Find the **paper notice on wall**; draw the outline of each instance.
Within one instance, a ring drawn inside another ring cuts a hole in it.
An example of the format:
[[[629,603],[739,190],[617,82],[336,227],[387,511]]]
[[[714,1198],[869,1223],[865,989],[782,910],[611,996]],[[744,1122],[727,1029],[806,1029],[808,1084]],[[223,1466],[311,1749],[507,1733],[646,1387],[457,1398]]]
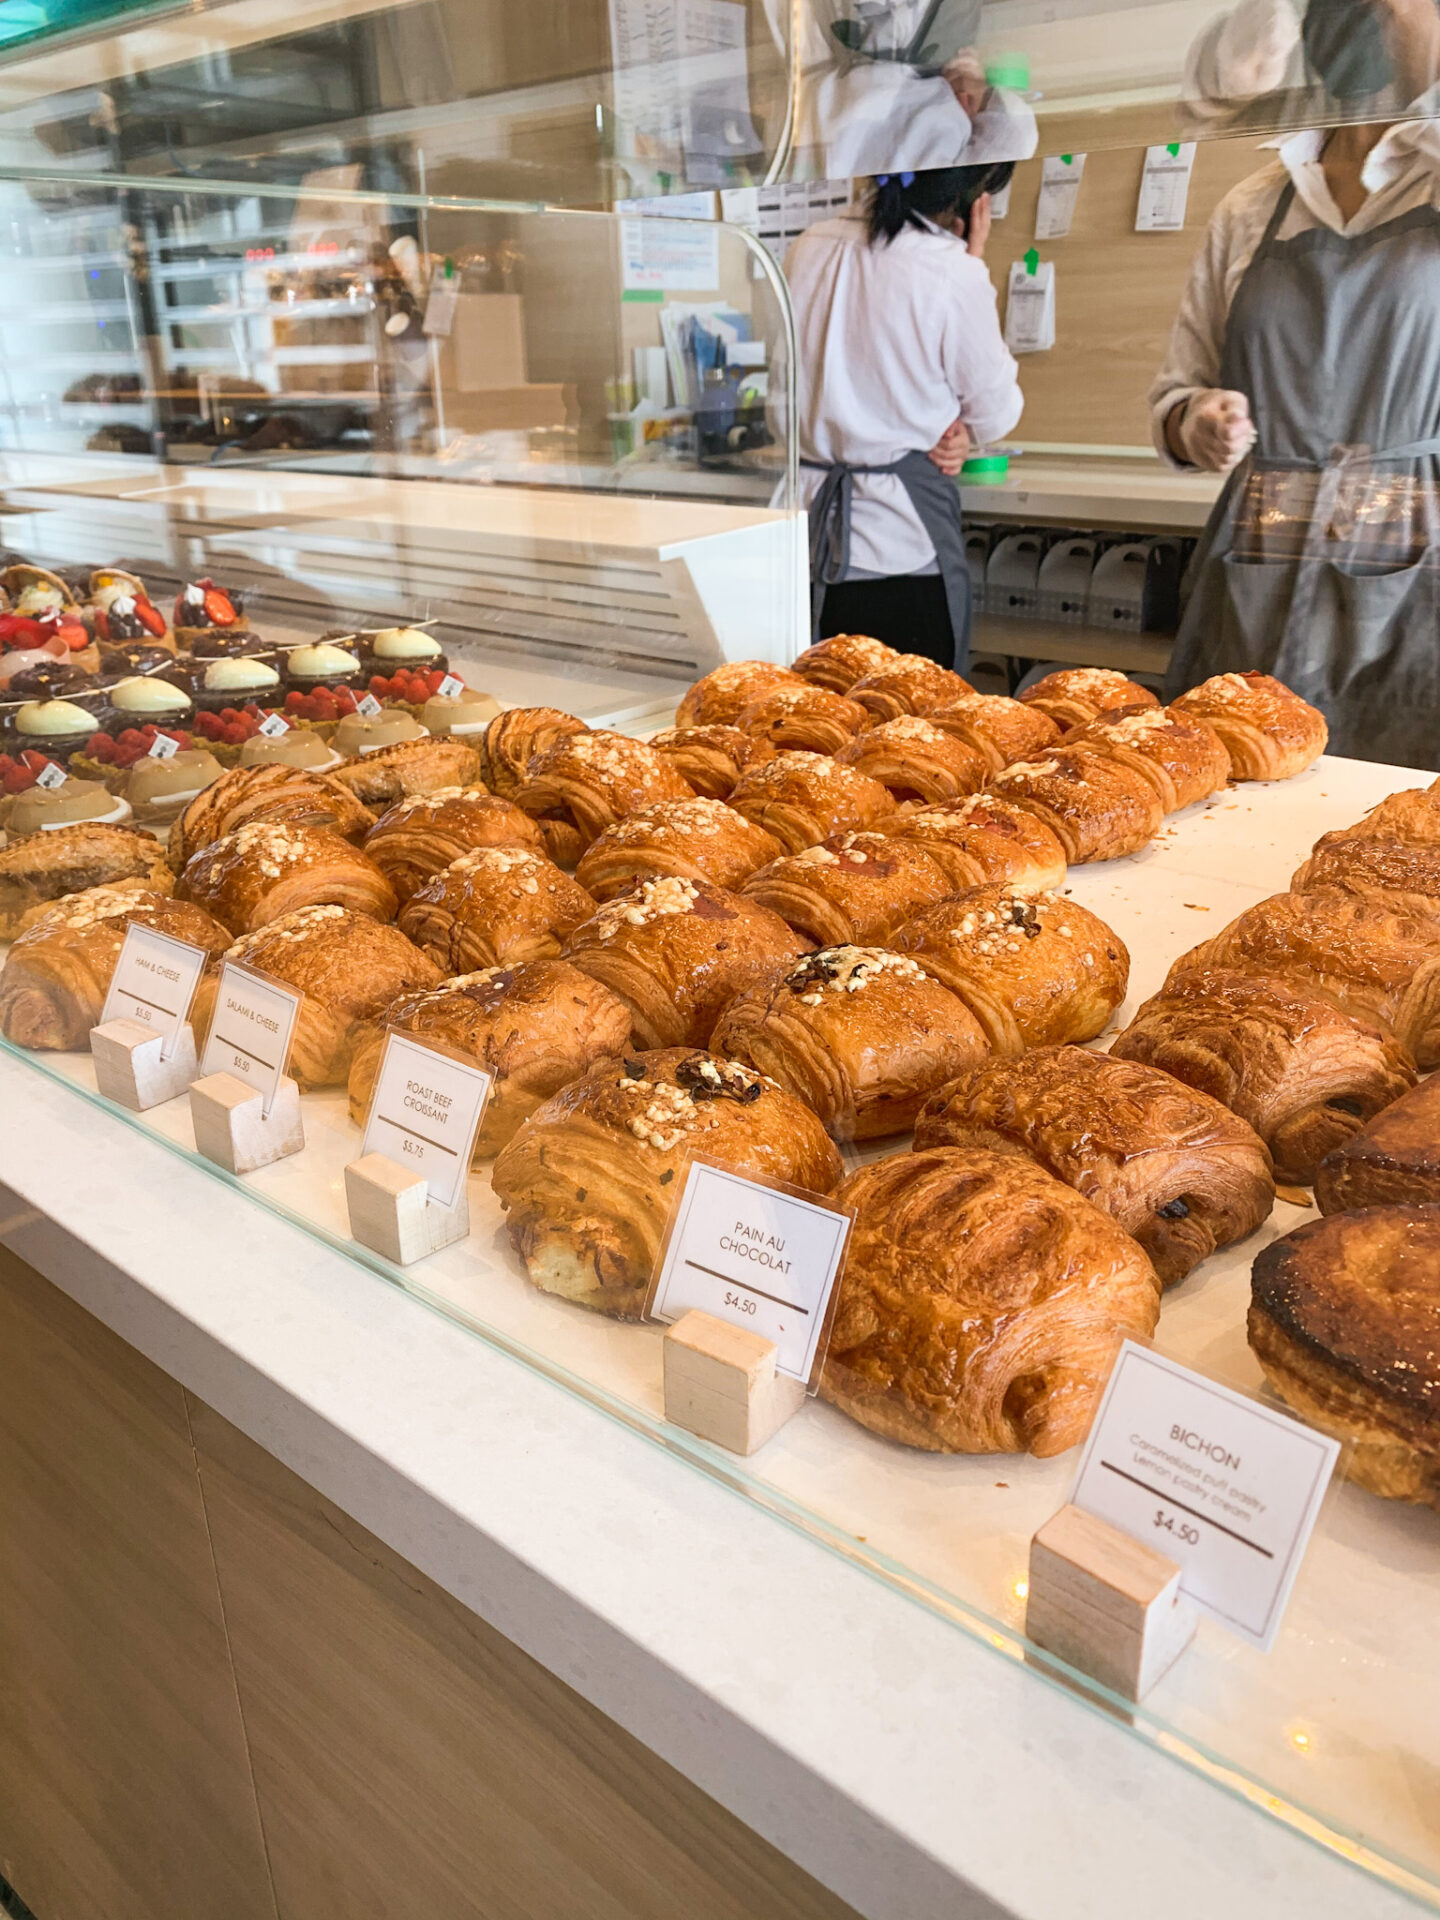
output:
[[[1157,232],[1178,231],[1184,228],[1190,180],[1196,151],[1194,142],[1147,147],[1134,226],[1137,232]]]
[[[713,222],[684,222],[668,219],[627,219],[621,221],[622,286],[625,291],[716,291],[719,283],[719,227]]]
[[[1035,238],[1061,238],[1070,232],[1086,159],[1084,153],[1045,157],[1042,164],[1042,180],[1036,213]]]
[[[1055,283],[1053,262],[1039,262],[1032,252],[1012,264],[1008,279],[1005,330],[1006,345],[1014,355],[1050,350],[1055,344]]]

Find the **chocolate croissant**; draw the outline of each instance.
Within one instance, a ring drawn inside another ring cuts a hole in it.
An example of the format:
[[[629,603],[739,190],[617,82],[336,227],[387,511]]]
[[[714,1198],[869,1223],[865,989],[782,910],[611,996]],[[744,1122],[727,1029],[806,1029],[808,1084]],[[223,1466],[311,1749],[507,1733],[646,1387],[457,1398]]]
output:
[[[168,854],[172,868],[179,873],[196,852],[231,834],[251,821],[268,820],[325,828],[347,840],[361,840],[374,823],[374,816],[347,787],[331,776],[277,764],[231,769],[193,799],[169,833]]]
[[[909,714],[918,714],[975,691],[960,675],[943,668],[925,655],[897,654],[853,683],[846,696],[866,708],[877,724]]]
[[[1020,693],[1021,701],[1048,715],[1063,730],[1083,725],[1111,709],[1132,706],[1159,706],[1156,694],[1116,670],[1091,667],[1056,670]]]
[[[924,849],[877,833],[846,832],[761,868],[744,883],[744,893],[774,911],[799,933],[822,947],[882,942],[920,908],[946,897],[953,889],[943,869]]]
[[[794,662],[793,671],[809,682],[840,693],[847,693],[855,681],[874,671],[897,656],[892,648],[869,636],[847,634],[833,636],[810,646]]]
[[[1165,813],[1177,811],[1224,788],[1230,774],[1229,754],[1218,736],[1206,721],[1162,707],[1145,706],[1115,709],[1066,735],[1066,747],[1082,747],[1112,759],[1149,781]]]
[[[820,1389],[822,1396],[874,1434],[937,1453],[1061,1453],[1084,1439],[1122,1339],[1149,1337],[1158,1321],[1160,1293],[1147,1256],[1114,1219],[1020,1154],[944,1148],[886,1157],[849,1176],[835,1196],[856,1214]]]
[[[332,778],[349,789],[362,804],[375,811],[386,809],[407,796],[478,784],[481,764],[479,750],[462,736],[453,735],[426,735],[393,743],[347,760],[335,769]]]
[[[1329,731],[1323,714],[1271,676],[1259,672],[1223,673],[1184,693],[1172,703],[1175,711],[1204,720],[1218,733],[1230,756],[1233,778],[1238,781],[1290,778],[1302,771],[1325,751]]]
[[[1137,850],[1151,840],[1163,821],[1162,805],[1149,779],[1091,750],[1063,745],[1037,762],[1017,762],[992,778],[988,791],[1031,810],[1054,831],[1071,865],[1119,857]]]
[[[0,847],[0,939],[14,938],[31,913],[63,897],[98,887],[142,889],[149,893],[170,893],[174,880],[159,842],[150,833],[131,827],[84,822],[29,834]]]
[[[544,839],[535,823],[510,802],[476,788],[454,787],[403,799],[384,812],[364,839],[363,849],[385,875],[403,905],[419,886],[466,853],[482,847],[514,847],[544,854]]]
[[[927,1101],[915,1126],[915,1148],[967,1147],[1022,1152],[1113,1217],[1144,1248],[1163,1287],[1180,1280],[1212,1252],[1248,1236],[1270,1215],[1275,1195],[1270,1156],[1261,1138],[1225,1105],[1151,1067],[1073,1046],[1037,1048],[1017,1060],[980,1062]]]
[[[1377,1025],[1354,1017],[1314,992],[1275,977],[1214,967],[1173,975],[1162,991],[1142,1004],[1110,1049],[1113,1058],[1143,1062],[1217,1099],[1251,1126],[1270,1149],[1279,1183],[1309,1187],[1322,1160],[1415,1083],[1415,1067],[1403,1048]]]
[[[693,798],[692,790],[667,761],[642,742],[613,732],[595,731],[560,737],[529,762],[524,783],[511,798],[539,824],[552,855],[561,865],[572,865],[606,827],[638,809],[660,802]]]
[[[763,692],[774,688],[804,685],[794,673],[771,662],[752,661],[725,662],[690,687],[677,705],[675,725],[682,728],[704,725],[735,724],[741,711]]]
[[[1362,837],[1353,828],[1323,835],[1291,880],[1291,891],[1302,894],[1320,888],[1336,888],[1393,911],[1440,923],[1440,839],[1416,840],[1379,833]]]
[[[772,834],[786,852],[798,852],[847,829],[868,828],[892,812],[895,806],[885,786],[827,756],[802,752],[784,752],[767,764],[748,768],[731,795],[728,805]]]
[[[511,708],[491,720],[480,737],[478,749],[480,762],[479,778],[488,790],[501,797],[513,800],[524,782],[529,761],[560,739],[589,732],[587,723],[564,711],[547,707]]]
[[[239,936],[302,907],[330,904],[382,920],[393,919],[398,902],[392,888],[378,866],[357,848],[329,829],[264,818],[254,819],[199,850],[187,861],[176,887],[177,896],[205,908]]]
[[[722,1012],[710,1042],[715,1054],[741,1061],[770,1077],[816,1112],[834,1139],[844,1141],[867,1140],[910,1128],[924,1097],[986,1054],[986,1041],[977,1023],[961,1002],[910,958],[875,947],[840,945],[809,954],[783,973],[735,998]]]
[[[983,786],[991,770],[987,757],[948,726],[914,715],[905,715],[877,724],[858,736],[836,754],[838,763],[852,767],[885,785],[897,805],[906,802],[941,803],[973,794]]]
[[[1054,831],[1034,812],[985,790],[961,802],[897,813],[882,823],[886,837],[920,848],[942,868],[955,891],[992,882],[1004,882],[1021,891],[1048,891],[1063,885],[1067,869],[1064,850]]]
[[[651,736],[648,744],[699,796],[726,800],[747,766],[772,756],[771,751],[733,725],[712,725],[701,727],[667,729]]]
[[[751,738],[775,750],[795,749],[834,754],[847,745],[871,720],[865,709],[842,695],[818,686],[804,684],[767,688],[741,710],[735,724]]]
[[[636,1044],[644,1047],[704,1045],[725,1002],[804,950],[805,943],[775,914],[753,900],[723,890],[706,881],[670,877],[643,881],[631,892],[611,900],[567,938],[562,957],[610,988],[630,1007]]]
[[[1323,1214],[1384,1205],[1440,1205],[1440,1078],[1432,1076],[1372,1117],[1367,1124],[1327,1155],[1316,1173],[1315,1202]],[[3,979],[0,975],[0,997],[3,993]]]
[[[843,1170],[837,1153],[816,1116],[774,1083],[743,1066],[688,1048],[673,1048],[601,1063],[540,1105],[494,1162],[492,1186],[508,1216],[508,1234],[534,1285],[578,1304],[625,1319],[640,1318],[671,1212],[689,1161],[696,1154],[748,1174],[823,1194],[833,1189]]]
[[[419,886],[401,912],[398,925],[446,974],[467,973],[483,968],[554,957],[569,934],[592,915],[596,904],[588,892],[542,854],[515,848],[477,848]]]
[[[598,1061],[619,1056],[629,1042],[630,1010],[604,986],[561,960],[549,959],[468,973],[393,1000],[357,1042],[349,1070],[348,1093],[351,1118],[362,1126],[367,1116],[385,1040],[390,1032],[408,1035],[449,1055],[471,1061],[491,1076],[492,1086],[474,1151],[475,1162],[495,1156],[543,1101],[587,1072]]]
[[[928,971],[961,997],[979,1022],[994,1052],[1013,1056],[1035,1046],[1085,1041],[1101,1033],[1126,994],[1130,957],[1119,935],[1096,916],[1072,901],[1053,894],[1026,895],[1000,884],[977,888],[922,910],[895,933],[892,945],[919,958]]]
[[[989,696],[973,692],[927,708],[925,717],[974,747],[984,758],[990,771],[996,772],[1015,761],[1038,758],[1061,740],[1061,728],[1038,708],[1004,696]]]
[[[684,801],[664,801],[642,809],[606,828],[587,850],[576,868],[576,879],[598,901],[609,900],[643,878],[669,875],[692,880],[704,879],[729,890],[737,890],[756,869],[779,857],[779,843],[766,831],[718,800],[696,797]]]

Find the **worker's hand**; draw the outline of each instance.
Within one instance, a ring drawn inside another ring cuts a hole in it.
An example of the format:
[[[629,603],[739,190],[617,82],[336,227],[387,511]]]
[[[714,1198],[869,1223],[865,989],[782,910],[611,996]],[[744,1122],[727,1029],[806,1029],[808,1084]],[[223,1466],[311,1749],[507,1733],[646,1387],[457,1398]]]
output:
[[[1166,423],[1166,437],[1172,451],[1181,461],[1206,471],[1224,473],[1234,467],[1253,445],[1256,435],[1246,395],[1234,390],[1210,389],[1193,395],[1189,401],[1173,410]]]
[[[966,234],[966,247],[970,255],[978,260],[983,260],[992,225],[992,196],[987,192],[979,196],[971,206]]]
[[[978,117],[987,102],[990,90],[985,75],[984,64],[976,48],[961,49],[943,68],[943,76],[959,104],[972,122]]]
[[[968,428],[962,419],[957,418],[945,432],[935,447],[929,451],[928,457],[945,476],[954,477],[958,475],[971,449],[971,439]]]

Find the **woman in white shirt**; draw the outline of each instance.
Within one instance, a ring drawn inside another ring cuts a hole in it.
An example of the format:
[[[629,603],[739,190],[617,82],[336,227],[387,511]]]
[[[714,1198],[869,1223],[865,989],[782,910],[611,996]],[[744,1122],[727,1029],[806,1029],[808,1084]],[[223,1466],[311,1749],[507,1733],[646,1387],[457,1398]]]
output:
[[[968,658],[970,603],[956,476],[969,449],[1009,434],[1023,411],[1016,364],[1003,343],[995,293],[982,257],[989,228],[989,194],[1009,180],[1011,166],[999,165],[877,176],[867,208],[812,227],[792,246],[785,266],[796,314],[798,361],[798,430],[803,496],[810,512],[814,630],[817,636],[859,631],[962,670]]]

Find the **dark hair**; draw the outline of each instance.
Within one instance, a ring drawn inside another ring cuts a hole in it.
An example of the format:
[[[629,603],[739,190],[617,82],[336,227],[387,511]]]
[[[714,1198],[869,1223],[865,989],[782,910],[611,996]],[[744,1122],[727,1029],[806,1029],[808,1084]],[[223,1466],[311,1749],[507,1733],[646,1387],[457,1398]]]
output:
[[[977,199],[986,192],[998,192],[1010,181],[1014,170],[1013,162],[1005,162],[875,176],[868,216],[870,245],[882,239],[888,244],[906,225],[922,227],[926,220],[935,221],[952,214],[963,232],[968,231],[969,212]]]

